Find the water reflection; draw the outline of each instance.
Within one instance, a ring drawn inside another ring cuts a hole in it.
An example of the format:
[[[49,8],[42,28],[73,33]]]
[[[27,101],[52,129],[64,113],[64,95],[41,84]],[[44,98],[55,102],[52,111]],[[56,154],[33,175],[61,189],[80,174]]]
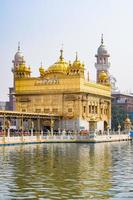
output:
[[[133,145],[129,142],[120,142],[116,143],[83,144],[44,144],[36,145],[18,146],[0,147],[0,199],[50,199],[101,199],[120,199],[123,197],[133,197],[133,193],[132,189],[133,183],[133,177],[132,172],[133,160],[132,156],[133,150]]]

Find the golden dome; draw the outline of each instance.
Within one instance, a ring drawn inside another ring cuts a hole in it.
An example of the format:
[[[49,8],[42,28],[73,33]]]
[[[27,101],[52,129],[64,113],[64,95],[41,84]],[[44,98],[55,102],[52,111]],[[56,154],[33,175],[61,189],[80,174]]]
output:
[[[76,51],[76,58],[74,62],[73,63],[72,67],[75,68],[79,68],[77,69],[81,68],[84,68],[84,64],[81,64],[80,60],[78,60],[78,55]]]
[[[57,72],[67,72],[69,64],[64,60],[63,55],[63,50],[62,49],[60,50],[61,54],[59,60],[60,61],[55,62],[53,65],[48,68],[48,71]]]
[[[129,124],[131,124],[131,120],[129,119],[128,114],[124,122],[124,123]]]
[[[108,79],[108,76],[106,72],[105,71],[101,71],[99,75],[99,80],[100,80],[104,81]]]

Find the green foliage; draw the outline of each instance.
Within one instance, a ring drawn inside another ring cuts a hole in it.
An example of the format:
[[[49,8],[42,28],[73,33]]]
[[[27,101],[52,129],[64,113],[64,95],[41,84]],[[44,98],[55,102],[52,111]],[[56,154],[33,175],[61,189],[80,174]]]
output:
[[[124,123],[123,123],[126,117],[126,115],[127,113],[123,110],[120,108],[116,106],[112,106],[112,115],[111,124],[112,130],[115,129],[113,130],[118,130],[118,125],[120,124],[121,125],[121,129],[125,128],[124,127]]]

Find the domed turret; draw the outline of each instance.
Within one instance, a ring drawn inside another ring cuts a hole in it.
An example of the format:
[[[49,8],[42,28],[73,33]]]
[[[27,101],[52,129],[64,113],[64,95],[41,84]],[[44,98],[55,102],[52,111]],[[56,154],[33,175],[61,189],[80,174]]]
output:
[[[61,72],[66,73],[68,69],[69,64],[64,60],[63,55],[63,51],[61,48],[60,52],[61,54],[59,58],[59,61],[55,62],[53,65],[48,68],[48,71],[51,72]]]
[[[22,53],[23,52],[21,52],[18,50],[15,55],[14,58],[15,62],[23,62],[24,61],[24,57]]]
[[[76,57],[72,65],[69,64],[69,74],[72,75],[82,75],[84,78],[84,63],[83,65],[79,59],[78,60],[78,55],[76,51]]]
[[[98,49],[97,52],[98,55],[108,55],[108,53],[103,41],[103,36],[102,34],[101,43],[101,44]]]
[[[18,50],[15,55],[14,58],[13,62],[14,64],[14,68],[20,64],[25,63],[24,57],[22,52],[20,50],[20,43],[18,43]]]
[[[72,67],[75,68],[80,69],[84,69],[84,64],[81,64],[80,60],[78,59],[78,55],[76,51],[76,58],[74,62],[73,63]]]
[[[131,120],[129,118],[127,114],[125,121],[124,122],[128,124],[131,124]]]

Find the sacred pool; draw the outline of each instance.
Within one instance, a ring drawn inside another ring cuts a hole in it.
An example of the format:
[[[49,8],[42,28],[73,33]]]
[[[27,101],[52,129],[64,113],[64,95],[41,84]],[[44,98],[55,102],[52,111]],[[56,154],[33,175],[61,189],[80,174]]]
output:
[[[6,146],[0,147],[0,200],[11,200],[24,199],[38,200],[46,199],[44,200],[69,199],[100,199],[124,199],[133,198],[133,175],[132,171],[133,161],[133,145],[131,141],[122,141],[124,142],[101,143],[92,144],[74,143],[64,143],[26,145]]]

